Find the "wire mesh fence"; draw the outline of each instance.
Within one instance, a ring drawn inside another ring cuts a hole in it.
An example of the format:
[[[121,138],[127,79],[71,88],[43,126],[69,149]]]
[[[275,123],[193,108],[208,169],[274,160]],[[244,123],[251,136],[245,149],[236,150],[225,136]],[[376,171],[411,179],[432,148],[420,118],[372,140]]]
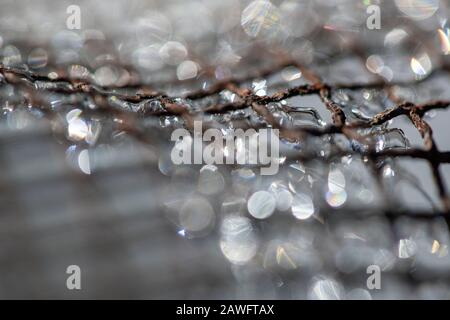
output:
[[[317,19],[306,42],[304,33],[289,42],[274,27],[275,6],[261,1],[265,13],[261,32],[268,32],[269,42],[255,41],[241,58],[227,51],[216,64],[195,65],[195,55],[173,67],[155,70],[153,54],[147,61],[139,54],[139,69],[118,59],[117,43],[92,31],[84,34],[78,59],[65,61],[59,53],[79,42],[72,33],[53,38],[53,47],[37,53],[29,40],[6,36],[0,68],[0,101],[3,111],[0,129],[1,195],[0,298],[218,298],[337,299],[352,298],[448,298],[450,293],[448,244],[450,157],[448,133],[450,68],[445,54],[445,27],[442,23],[437,44],[430,36],[437,30],[422,28],[406,18],[397,22],[394,3],[383,4],[384,26],[379,32],[359,27],[357,32],[345,24],[318,19],[329,15],[330,8],[322,3],[313,5]],[[257,165],[174,165],[170,157],[174,144],[170,136],[177,127],[193,131],[195,121],[201,121],[203,132],[212,127],[221,130],[224,138],[238,129],[279,129],[279,170],[274,176],[260,176]],[[257,191],[266,191],[276,204],[269,217],[260,220],[250,202]],[[82,290],[66,289],[66,267],[77,264],[82,269]],[[232,36],[235,28],[253,35],[245,17],[253,18],[255,2],[243,5],[241,24],[227,31]],[[381,289],[367,288],[367,267],[375,265],[381,269]],[[158,50],[170,63],[185,51],[171,42],[171,50]],[[222,37],[212,39],[200,33],[217,47]],[[349,8],[367,7],[349,0]],[[202,43],[200,36],[189,41]]]

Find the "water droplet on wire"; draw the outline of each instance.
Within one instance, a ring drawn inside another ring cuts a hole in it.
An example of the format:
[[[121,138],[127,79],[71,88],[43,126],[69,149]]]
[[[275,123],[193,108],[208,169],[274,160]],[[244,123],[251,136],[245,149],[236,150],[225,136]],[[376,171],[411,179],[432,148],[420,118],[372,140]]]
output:
[[[432,64],[428,54],[424,53],[423,53],[411,58],[411,68],[416,75],[420,78],[426,76],[431,72],[432,68]]]
[[[28,65],[32,68],[36,68],[34,69],[45,67],[47,64],[48,60],[48,56],[47,51],[41,48],[36,48],[31,51],[28,56]]]
[[[203,194],[208,195],[216,194],[224,189],[225,183],[224,178],[216,166],[212,165],[204,165],[200,170],[199,178],[198,183],[198,188],[199,192]]]
[[[195,197],[187,200],[182,207],[180,211],[179,218],[180,224],[185,231],[192,233],[197,233],[204,232],[211,227],[215,220],[215,215],[214,210],[211,205],[206,199],[199,197]]]
[[[179,64],[177,68],[177,78],[180,80],[185,80],[189,79],[194,78],[197,76],[198,71],[198,67],[196,63],[192,61],[188,60],[186,60]]]
[[[243,11],[241,17],[241,24],[244,30],[249,36],[254,37],[273,37],[279,31],[280,21],[280,16],[279,9],[275,6],[269,1],[261,0],[257,0],[250,3]]]
[[[258,246],[258,240],[254,232],[250,219],[240,216],[231,215],[224,218],[221,227],[222,237],[221,235],[220,246],[221,250],[224,255],[231,263],[239,265],[245,264],[253,258],[257,252]]]
[[[297,193],[299,194],[295,194],[292,203],[292,212],[295,218],[299,219],[300,220],[305,220],[311,217],[314,213],[314,205],[312,200],[311,197],[305,194]]]
[[[248,210],[250,214],[254,217],[258,219],[263,219],[267,218],[272,215],[275,209],[276,205],[276,201],[273,195],[266,191],[257,191],[249,198],[248,203]]]
[[[429,18],[434,15],[439,8],[439,0],[395,0],[395,3],[399,10],[408,17],[415,20],[423,20]]]

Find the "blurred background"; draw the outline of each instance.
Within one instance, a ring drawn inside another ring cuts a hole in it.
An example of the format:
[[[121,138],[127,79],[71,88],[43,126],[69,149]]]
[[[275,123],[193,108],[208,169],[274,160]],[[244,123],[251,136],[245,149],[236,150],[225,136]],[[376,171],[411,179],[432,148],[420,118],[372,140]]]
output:
[[[429,0],[361,1],[346,0],[222,1],[141,0],[57,1],[0,0],[0,298],[165,299],[446,299],[450,297],[450,270],[448,214],[449,162],[442,157],[391,157],[388,152],[449,151],[450,51],[449,6],[446,1]],[[274,176],[260,176],[258,167],[242,165],[174,165],[169,157],[174,144],[169,138],[175,128],[188,128],[194,118],[229,135],[237,128],[283,127],[296,132],[325,130],[335,124],[328,104],[318,92],[295,94],[263,103],[272,117],[260,115],[247,99],[266,98],[286,90],[326,83],[328,97],[345,115],[347,124],[358,124],[352,131],[363,140],[339,131],[321,135],[305,134],[295,141],[280,137],[280,171]],[[423,106],[440,100],[440,108],[428,108],[419,115],[432,130],[431,148],[406,112],[374,126],[372,117],[405,102]],[[80,266],[82,290],[67,290],[67,266]],[[366,283],[370,264],[381,269],[381,289],[370,290]]]

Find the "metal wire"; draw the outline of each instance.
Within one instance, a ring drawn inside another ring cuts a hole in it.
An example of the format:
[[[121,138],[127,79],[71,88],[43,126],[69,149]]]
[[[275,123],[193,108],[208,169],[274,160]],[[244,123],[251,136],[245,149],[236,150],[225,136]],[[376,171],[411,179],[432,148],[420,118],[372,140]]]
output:
[[[418,85],[440,75],[450,73],[448,62],[443,58],[427,76],[413,81],[387,81],[378,75],[370,82],[329,81],[321,76],[318,63],[305,65],[282,51],[263,55],[264,48],[255,43],[248,57],[265,62],[252,73],[249,66],[242,75],[207,83],[203,88],[189,90],[177,96],[160,89],[172,85],[200,88],[204,83],[196,78],[183,81],[163,80],[148,84],[133,80],[126,86],[101,86],[93,81],[73,77],[58,65],[48,69],[59,69],[57,78],[21,67],[0,65],[0,88],[9,88],[8,98],[15,101],[2,101],[5,110],[24,110],[38,115],[33,120],[21,119],[14,126],[22,129],[0,132],[0,236],[0,298],[307,298],[306,287],[316,272],[302,265],[300,273],[267,267],[264,254],[257,255],[247,266],[233,265],[220,253],[220,232],[212,232],[201,238],[187,239],[177,235],[177,230],[161,203],[170,196],[176,198],[191,194],[193,182],[189,175],[179,189],[173,188],[174,179],[165,175],[157,165],[159,155],[167,149],[168,129],[160,125],[162,118],[179,117],[181,126],[193,131],[193,121],[202,120],[204,130],[208,130],[211,117],[226,116],[237,111],[251,110],[259,122],[244,124],[253,128],[268,127],[279,129],[281,140],[295,144],[317,137],[343,137],[362,146],[344,150],[337,148],[328,153],[300,152],[288,154],[284,164],[317,162],[330,164],[347,155],[361,158],[374,175],[387,203],[383,206],[320,210],[318,226],[310,222],[300,226],[299,234],[330,234],[332,244],[318,244],[317,253],[324,262],[324,269],[350,287],[361,287],[366,275],[365,270],[345,272],[335,267],[335,253],[341,248],[334,244],[340,222],[344,221],[356,229],[360,221],[370,229],[380,218],[388,221],[396,242],[405,240],[397,229],[411,219],[420,222],[419,230],[424,233],[436,221],[446,220],[447,232],[450,221],[450,199],[442,167],[450,162],[450,150],[440,150],[425,115],[432,110],[448,109],[450,101],[440,100],[415,103],[397,97],[394,87]],[[422,160],[429,166],[441,202],[431,210],[404,208],[390,202],[383,180],[383,164],[392,160],[408,158]],[[105,163],[88,174],[72,167],[70,150],[80,151],[67,138],[67,128],[61,127],[61,117],[74,107],[82,109],[83,114],[101,120],[110,130],[106,145],[112,141],[120,146],[119,152],[107,155]],[[275,116],[273,106],[287,114],[297,109],[282,101],[301,96],[318,97],[328,111],[332,121],[322,126],[284,126]],[[395,105],[365,120],[349,118],[346,108],[333,94],[340,90],[373,90],[383,91]],[[423,139],[423,147],[378,149],[370,138],[371,130],[386,130],[388,122],[406,116]],[[429,281],[446,284],[449,280],[448,268],[437,263],[433,268],[422,261],[418,266],[413,263],[411,269],[424,269],[431,272],[419,277],[400,263],[400,268],[383,270],[388,283],[404,282],[407,293]],[[286,82],[276,83],[274,93],[260,95],[248,85],[255,80],[268,78],[290,67],[300,70],[305,83],[290,88]],[[271,238],[263,232],[284,235],[294,224],[292,215],[277,215],[273,220],[255,223],[262,239]],[[83,273],[82,291],[67,291],[65,269],[72,264],[80,265]],[[329,54],[327,60],[339,61],[349,57],[365,60],[369,52],[353,43],[344,56]],[[389,291],[389,283],[387,289],[374,298],[410,297],[406,292]],[[228,103],[214,98],[226,91],[238,97]],[[318,41],[334,41],[326,32],[317,37]],[[206,76],[214,74],[215,66],[203,66]],[[244,120],[248,114],[233,113],[233,120]],[[426,40],[428,36],[416,28],[413,33]],[[288,253],[276,249],[277,259]],[[129,65],[121,65],[131,74],[135,71]],[[445,240],[439,239],[438,250],[444,248]],[[287,255],[288,268],[296,263]],[[211,201],[217,213],[221,204]],[[20,121],[28,122],[24,130]],[[18,46],[30,47],[30,42]],[[384,246],[396,250],[390,243]]]

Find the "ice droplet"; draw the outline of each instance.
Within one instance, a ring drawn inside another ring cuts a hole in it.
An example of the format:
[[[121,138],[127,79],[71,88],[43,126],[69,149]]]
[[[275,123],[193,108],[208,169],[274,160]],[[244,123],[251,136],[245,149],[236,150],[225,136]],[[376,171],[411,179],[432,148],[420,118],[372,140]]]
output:
[[[160,56],[162,60],[166,63],[170,65],[177,65],[183,61],[186,58],[187,54],[187,50],[183,44],[179,42],[175,41],[168,41],[160,48],[159,53]]]
[[[203,194],[208,195],[216,194],[223,190],[225,183],[224,178],[216,166],[212,165],[205,165],[200,169],[200,173],[198,183],[198,188],[199,192]]]
[[[188,60],[184,61],[178,65],[176,73],[177,73],[177,78],[180,80],[185,80],[193,78],[197,76],[198,68],[196,63],[192,61]]]
[[[206,199],[199,197],[195,197],[187,200],[181,209],[179,217],[180,219],[180,223],[183,229],[189,232],[199,232],[203,231],[213,224],[215,217],[214,210],[211,205]]]
[[[272,194],[266,191],[256,191],[250,198],[247,205],[249,213],[254,217],[258,219],[264,219],[269,217],[274,212],[276,205],[276,201]]]
[[[294,196],[292,203],[292,212],[294,216],[298,219],[302,220],[306,220],[314,214],[314,205],[311,198],[308,195],[299,193]]]
[[[280,14],[279,9],[275,6],[269,1],[261,0],[257,0],[250,3],[243,11],[241,17],[241,25],[247,34],[252,37],[270,37],[275,35],[279,31],[280,23]]]
[[[225,257],[233,264],[241,265],[246,263],[255,256],[258,246],[258,241],[253,231],[251,222],[248,218],[240,216],[231,215],[225,218],[221,226],[221,230],[222,236],[220,242],[220,248]]]

